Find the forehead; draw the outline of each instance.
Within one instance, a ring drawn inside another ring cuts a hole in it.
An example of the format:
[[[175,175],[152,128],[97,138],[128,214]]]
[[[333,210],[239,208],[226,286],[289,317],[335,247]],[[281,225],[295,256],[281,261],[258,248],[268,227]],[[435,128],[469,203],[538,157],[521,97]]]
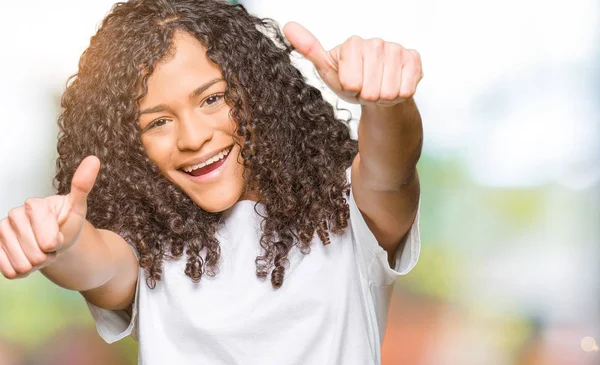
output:
[[[148,94],[140,101],[143,105],[155,102],[169,102],[165,99],[177,99],[185,95],[185,97],[199,86],[207,82],[216,78],[221,78],[222,74],[219,67],[209,59],[206,54],[206,47],[198,40],[188,33],[181,31],[177,31],[173,37],[173,41],[172,48],[167,57],[162,61],[156,65],[153,73],[148,79]]]

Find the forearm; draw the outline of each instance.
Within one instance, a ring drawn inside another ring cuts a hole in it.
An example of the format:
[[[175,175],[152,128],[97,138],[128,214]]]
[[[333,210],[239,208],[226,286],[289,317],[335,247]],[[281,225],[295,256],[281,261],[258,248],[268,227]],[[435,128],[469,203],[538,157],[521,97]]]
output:
[[[423,135],[421,117],[413,98],[390,107],[363,105],[361,120],[358,131],[358,141],[360,160],[360,168],[364,176],[370,177],[365,180],[369,189],[381,191],[393,191],[401,188],[416,178],[416,165],[420,156],[423,142]]]
[[[116,274],[117,260],[109,245],[105,241],[102,232],[98,230],[90,223],[85,221],[83,229],[80,236],[75,244],[65,251],[58,254],[56,260],[51,264],[40,271],[50,280],[56,284],[67,289],[79,291],[85,291],[100,287],[106,283]]]

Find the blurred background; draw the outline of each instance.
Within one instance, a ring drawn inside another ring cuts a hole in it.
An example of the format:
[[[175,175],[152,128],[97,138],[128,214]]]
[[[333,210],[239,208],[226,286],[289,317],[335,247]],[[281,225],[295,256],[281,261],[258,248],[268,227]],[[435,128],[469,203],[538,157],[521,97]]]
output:
[[[425,74],[416,97],[424,119],[425,145],[419,168],[422,186],[422,254],[416,269],[396,283],[383,350],[384,365],[555,365],[579,365],[600,364],[600,281],[599,208],[600,162],[600,72],[600,3],[596,0],[375,0],[365,1],[331,0],[241,0],[251,12],[280,21],[297,20],[313,32],[330,49],[355,33],[365,38],[378,37],[417,49],[422,55]],[[59,99],[68,76],[76,72],[78,58],[115,0],[59,0],[0,1],[0,114],[0,171],[0,218],[27,198],[52,194]],[[23,281],[0,280],[0,365],[45,364],[136,364],[136,343],[129,339],[108,347],[98,337],[80,294],[58,288],[36,273]],[[359,118],[359,109],[337,101],[326,89],[327,99]],[[312,83],[319,84],[306,61],[296,60]]]

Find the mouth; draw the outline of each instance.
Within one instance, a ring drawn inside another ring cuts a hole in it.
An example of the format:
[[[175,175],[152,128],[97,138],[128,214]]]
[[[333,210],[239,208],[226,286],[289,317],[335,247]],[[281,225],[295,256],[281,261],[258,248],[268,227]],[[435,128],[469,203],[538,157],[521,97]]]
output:
[[[196,165],[183,167],[180,171],[190,176],[197,177],[203,176],[208,174],[216,170],[222,166],[226,161],[232,149],[232,145],[207,160]]]

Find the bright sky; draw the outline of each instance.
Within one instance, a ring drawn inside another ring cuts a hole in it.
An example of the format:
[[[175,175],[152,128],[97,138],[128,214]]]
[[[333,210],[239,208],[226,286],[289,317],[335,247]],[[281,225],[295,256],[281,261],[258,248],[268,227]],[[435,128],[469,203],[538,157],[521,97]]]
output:
[[[306,0],[302,1],[246,0],[247,7],[260,15],[272,17],[282,22],[294,19],[309,27],[329,49],[354,34],[366,37],[381,37],[419,50],[423,57],[425,76],[417,96],[425,121],[427,151],[432,154],[460,156],[465,161],[475,180],[483,184],[498,186],[525,186],[557,181],[574,188],[588,186],[598,179],[597,155],[599,134],[597,123],[598,107],[588,73],[594,63],[593,56],[598,54],[598,3],[594,0],[549,1],[535,0],[496,0],[492,1],[464,0],[372,0],[367,2],[342,0]],[[0,153],[8,157],[0,160],[3,175],[0,182],[0,207],[22,203],[22,196],[41,195],[49,192],[55,149],[57,98],[63,90],[67,77],[76,71],[78,58],[115,0],[56,0],[51,2],[39,0],[26,2],[4,1],[0,3],[0,37],[3,47],[0,63],[0,106],[3,114]]]
[[[89,38],[95,33],[96,27],[113,4],[114,0],[97,0],[91,1],[65,0],[49,1],[38,0],[25,2],[17,1],[0,1],[0,42],[3,48],[0,63],[0,108],[2,114],[0,140],[0,153],[4,156],[0,161],[0,167],[3,172],[0,178],[0,211],[4,212],[13,207],[21,204],[26,197],[46,195],[52,193],[51,180],[53,176],[56,145],[58,101],[68,77],[76,72],[79,56],[89,43]]]
[[[597,60],[599,40],[599,3],[594,0],[464,0],[444,1],[440,0],[302,1],[249,0],[245,2],[251,10],[284,23],[293,20],[302,23],[320,39],[326,48],[332,48],[354,34],[367,38],[380,37],[421,51],[425,75],[416,95],[425,121],[426,145],[427,152],[443,155],[457,155],[464,159],[474,179],[482,184],[496,186],[530,186],[556,181],[573,188],[586,187],[597,181],[599,141],[597,91],[600,87],[592,84],[590,73]]]

